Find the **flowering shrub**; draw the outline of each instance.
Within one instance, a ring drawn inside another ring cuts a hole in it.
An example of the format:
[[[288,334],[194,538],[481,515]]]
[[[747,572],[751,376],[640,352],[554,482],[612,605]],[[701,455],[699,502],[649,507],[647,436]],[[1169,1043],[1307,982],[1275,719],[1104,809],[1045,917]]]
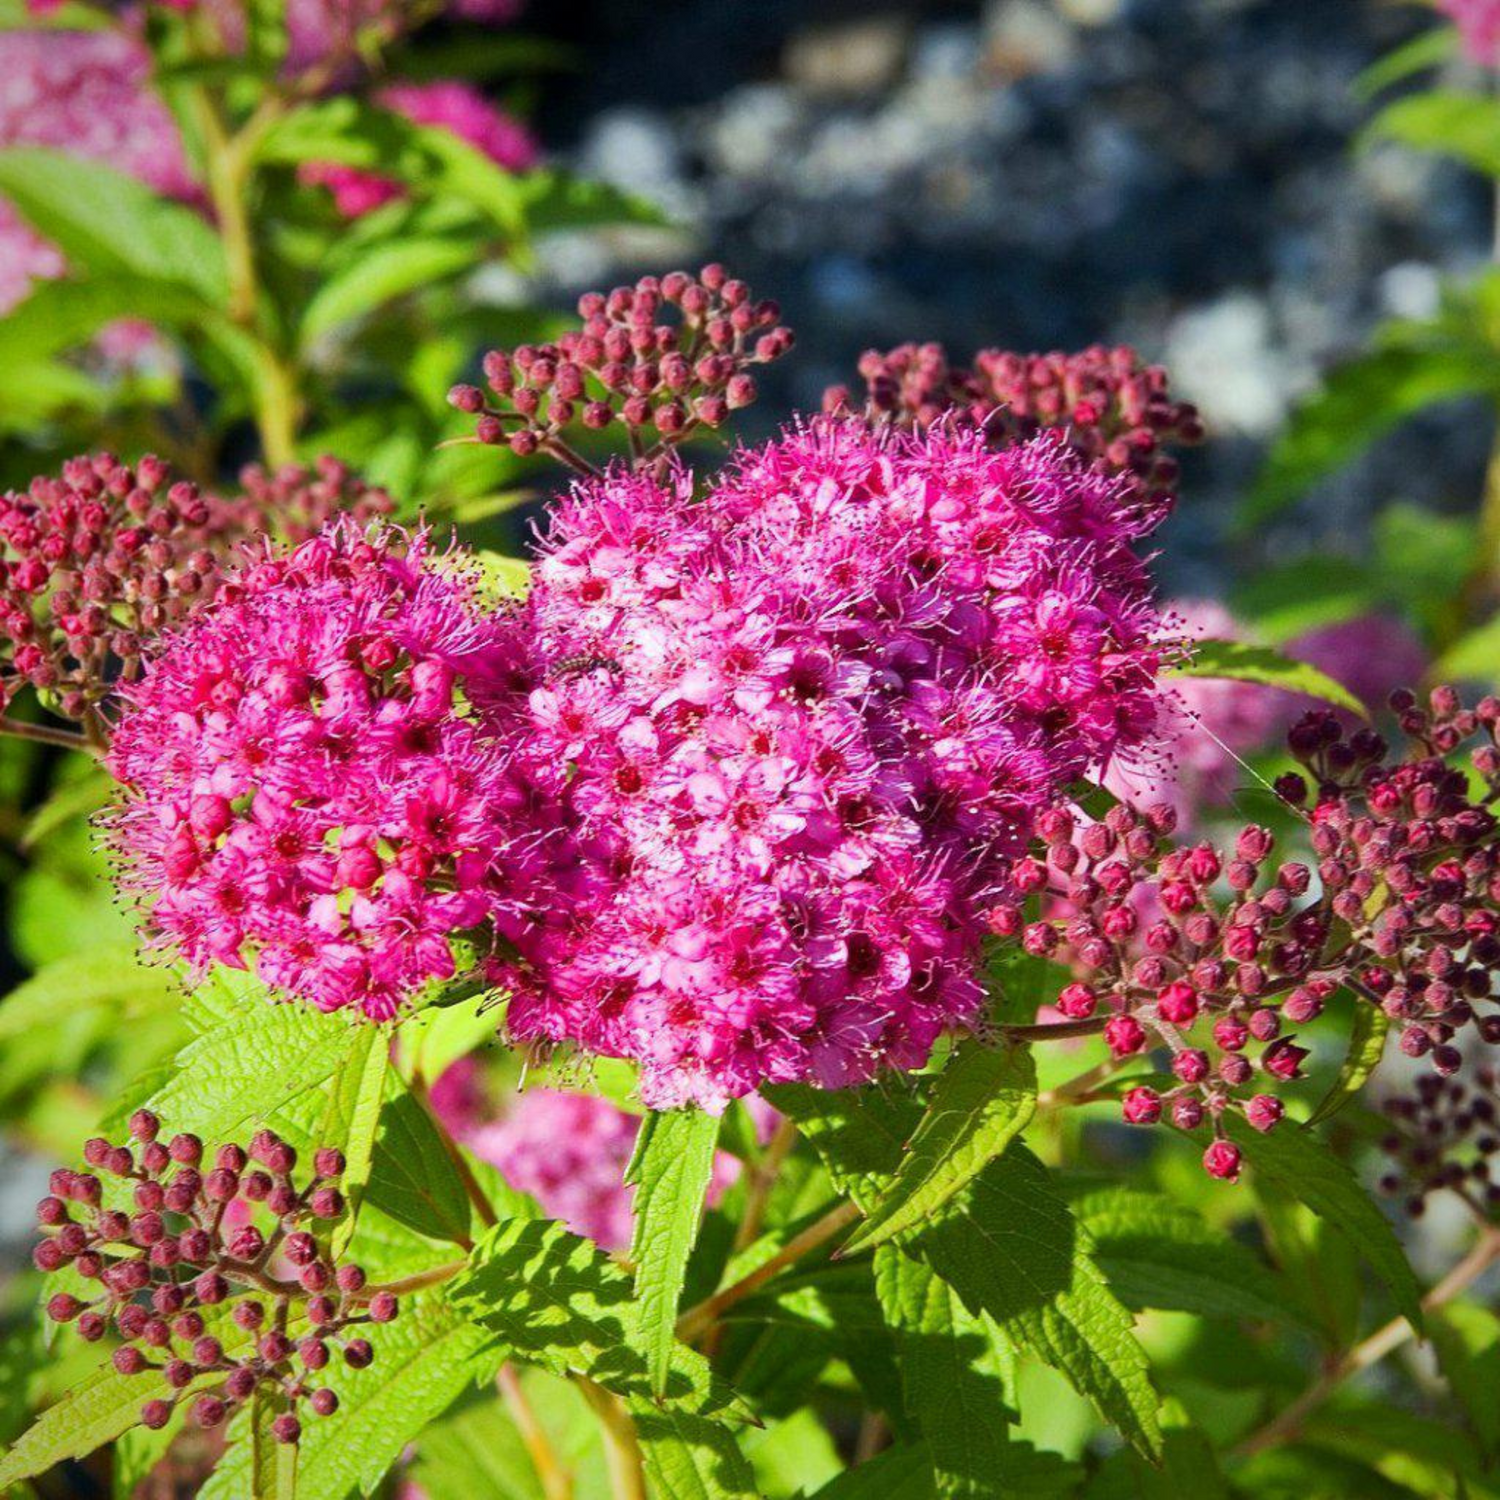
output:
[[[1478,574],[1438,605],[1351,586],[1337,608],[1268,574],[1235,605],[1158,602],[1152,555],[1187,484],[1177,453],[1206,435],[1165,374],[1125,347],[1039,355],[900,344],[768,439],[727,448],[730,426],[795,342],[778,309],[717,263],[583,295],[573,325],[508,316],[500,349],[464,275],[495,255],[526,265],[535,231],[652,218],[635,201],[539,170],[534,136],[452,73],[453,49],[422,59],[424,23],[510,25],[511,1],[294,0],[284,11],[192,0],[116,10],[33,4],[17,55],[35,102],[5,127],[0,192],[25,236],[6,346],[134,439],[72,458],[27,454],[31,482],[0,497],[0,828],[18,862],[11,946],[35,972],[0,1002],[0,1112],[18,1144],[56,1159],[5,1332],[0,1491],[64,1490],[107,1453],[114,1492],[274,1497],[542,1495],[547,1500],[986,1500],[1017,1495],[1488,1495],[1496,1486],[1495,1313],[1481,1300],[1499,1245],[1500,700],[1440,684],[1485,604]],[[475,545],[510,503],[522,478],[542,507],[529,560]],[[119,338],[125,310],[172,356],[156,374]]]

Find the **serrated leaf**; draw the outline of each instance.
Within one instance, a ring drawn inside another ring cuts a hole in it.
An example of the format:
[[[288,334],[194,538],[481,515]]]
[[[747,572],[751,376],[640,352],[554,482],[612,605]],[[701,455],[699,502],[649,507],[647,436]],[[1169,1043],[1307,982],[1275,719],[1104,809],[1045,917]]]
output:
[[[1263,1135],[1236,1116],[1226,1116],[1226,1130],[1253,1169],[1282,1192],[1305,1205],[1322,1220],[1336,1228],[1357,1250],[1390,1290],[1399,1308],[1419,1333],[1424,1325],[1420,1287],[1391,1226],[1348,1169],[1311,1132],[1288,1123]]]
[[[1500,103],[1483,95],[1452,90],[1425,90],[1396,100],[1379,111],[1362,132],[1359,143],[1364,147],[1378,141],[1390,141],[1449,157],[1492,177],[1500,177]]]
[[[221,308],[229,296],[225,258],[220,242],[205,220],[188,208],[162,198],[135,179],[101,162],[54,149],[28,146],[0,150],[0,192],[38,232],[58,245],[70,262],[104,276],[126,273],[158,282],[175,282],[195,290],[212,306]]]
[[[316,342],[342,324],[375,311],[399,297],[453,277],[479,264],[483,248],[475,241],[444,238],[387,241],[364,250],[349,266],[322,282],[304,311],[298,335],[304,345]]]
[[[373,1362],[361,1371],[331,1364],[327,1380],[341,1400],[336,1418],[307,1420],[299,1447],[297,1500],[341,1500],[372,1495],[406,1446],[473,1384],[494,1378],[505,1353],[491,1334],[455,1313],[438,1286],[405,1298],[395,1321],[363,1329],[375,1350]],[[254,1461],[253,1444],[240,1441],[227,1452],[203,1492],[202,1500],[239,1500],[250,1492]]]
[[[1208,1317],[1247,1318],[1274,1322],[1303,1321],[1303,1315],[1281,1279],[1244,1246],[1209,1226],[1195,1211],[1162,1195],[1125,1186],[1083,1187],[1071,1196],[1072,1209],[1093,1240],[1096,1260],[1117,1296],[1129,1307],[1177,1310]]]
[[[390,1040],[383,1030],[370,1026],[357,1033],[348,1056],[332,1078],[314,1146],[336,1146],[345,1154],[345,1169],[339,1182],[348,1208],[333,1234],[334,1255],[340,1254],[355,1232],[373,1164],[374,1151],[386,1089],[386,1076],[390,1061]]]
[[[107,1361],[43,1412],[0,1459],[0,1493],[24,1479],[35,1477],[61,1462],[86,1456],[138,1423],[143,1403],[172,1394],[160,1372],[150,1371],[131,1377],[122,1376]]]
[[[720,1421],[673,1407],[663,1408],[639,1399],[629,1404],[652,1495],[658,1500],[759,1500],[754,1473],[739,1446],[734,1431]]]
[[[649,1113],[642,1122],[625,1182],[635,1184],[631,1257],[635,1267],[635,1289],[652,1394],[664,1395],[676,1340],[674,1330],[687,1264],[697,1237],[714,1162],[720,1120],[699,1109]]]
[[[387,1074],[388,1098],[380,1116],[364,1200],[400,1223],[426,1236],[465,1246],[470,1242],[471,1206],[464,1181],[434,1121],[395,1075]]]
[[[1062,1372],[1140,1450],[1152,1457],[1159,1449],[1155,1396],[1128,1312],[1111,1293],[1092,1257],[1088,1240],[1049,1181],[1045,1168],[1022,1146],[1014,1143],[1005,1155],[992,1162],[920,1232],[903,1241],[901,1249],[926,1263],[959,1295],[968,1309],[987,1312],[1014,1342]],[[914,1107],[880,1097],[875,1091],[821,1091],[799,1085],[764,1090],[770,1101],[796,1121],[838,1185],[858,1203],[873,1204],[888,1185],[900,1159],[901,1143],[915,1126]]]
[[[1337,1076],[1307,1121],[1308,1126],[1319,1124],[1337,1113],[1357,1095],[1381,1061],[1391,1024],[1389,1016],[1377,1005],[1357,999],[1346,1055]]]
[[[1366,717],[1367,709],[1344,685],[1309,663],[1297,661],[1269,647],[1231,640],[1203,639],[1193,643],[1191,660],[1170,669],[1168,676],[1246,681],[1313,697]]]
[[[924,1442],[893,1446],[834,1479],[816,1491],[810,1500],[933,1500],[934,1492],[930,1458]]]
[[[493,1228],[473,1250],[470,1269],[451,1287],[450,1299],[464,1314],[494,1331],[516,1359],[534,1363],[558,1375],[581,1374],[630,1401],[653,1401],[639,1319],[630,1279],[601,1249],[550,1220],[508,1221]],[[713,1375],[704,1357],[678,1343],[674,1346],[664,1402],[701,1414],[748,1419],[733,1393]]]
[[[1495,390],[1500,379],[1493,354],[1477,349],[1402,348],[1381,348],[1340,365],[1325,375],[1323,386],[1296,407],[1241,508],[1237,526],[1245,532],[1272,519],[1324,477],[1338,470],[1404,419],[1432,405],[1474,393]]]
[[[899,1164],[892,1186],[844,1246],[845,1254],[875,1247],[926,1221],[1010,1145],[1030,1120],[1035,1110],[1037,1085],[1035,1065],[1029,1047],[1003,1044],[993,1048],[972,1037],[960,1044],[934,1086],[928,1108]]]
[[[146,1102],[173,1131],[193,1131],[208,1139],[228,1139],[245,1123],[261,1119],[293,1098],[324,1083],[346,1062],[362,1029],[341,1016],[323,1014],[308,1007],[272,1002],[258,983],[244,976],[219,975],[195,993],[187,1014],[201,1033],[177,1054],[173,1075]],[[121,1101],[126,1114],[137,1101]]]
[[[133,944],[104,943],[93,949],[56,958],[0,1000],[0,1042],[59,1027],[69,1018],[94,1010],[105,1011],[123,1025],[182,1002],[181,979],[169,969],[141,965]]]

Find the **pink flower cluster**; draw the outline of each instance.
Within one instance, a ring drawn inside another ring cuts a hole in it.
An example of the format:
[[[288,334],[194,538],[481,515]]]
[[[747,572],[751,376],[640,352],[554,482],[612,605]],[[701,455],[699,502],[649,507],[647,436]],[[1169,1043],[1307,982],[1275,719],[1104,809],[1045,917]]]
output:
[[[862,422],[827,420],[739,457],[700,501],[681,470],[664,481],[620,474],[581,487],[559,507],[542,551],[524,622],[534,678],[524,756],[573,829],[578,853],[528,915],[505,928],[524,960],[509,973],[511,1031],[637,1060],[648,1105],[700,1104],[713,1110],[771,1080],[855,1084],[884,1066],[917,1067],[943,1027],[972,1020],[983,999],[973,973],[983,910],[1031,830],[1032,814],[1071,779],[1139,747],[1156,725],[1157,620],[1134,544],[1149,524],[1125,487],[1050,437],[996,452],[976,432],[871,433]]]
[[[27,146],[49,147],[108,164],[166,195],[192,199],[197,190],[175,125],[167,108],[149,88],[151,60],[144,46],[122,31],[37,30],[0,32],[0,147]],[[10,204],[0,200],[0,312],[7,311],[28,294],[33,279],[54,279],[66,268],[61,253],[28,227]]]
[[[125,885],[148,905],[148,933],[201,970],[212,962],[254,969],[270,986],[330,1010],[353,1006],[372,1018],[387,1018],[424,983],[454,974],[453,938],[486,918],[524,846],[505,754],[465,710],[503,663],[501,627],[477,610],[474,582],[428,555],[426,540],[389,532],[369,540],[345,521],[283,556],[270,555],[227,580],[217,603],[166,640],[144,678],[122,690],[126,707],[111,748],[110,767],[129,793],[109,827]]]
[[[1465,54],[1475,63],[1488,68],[1500,67],[1500,4],[1495,0],[1437,0],[1437,8],[1454,22],[1458,29]]]
[[[444,129],[478,150],[509,172],[522,172],[537,164],[538,144],[525,127],[470,86],[457,81],[441,80],[423,84],[394,84],[382,90],[376,99],[383,107],[419,125]],[[404,184],[380,174],[334,163],[308,163],[299,170],[299,179],[307,184],[328,187],[338,212],[346,218],[358,218],[405,194]]]

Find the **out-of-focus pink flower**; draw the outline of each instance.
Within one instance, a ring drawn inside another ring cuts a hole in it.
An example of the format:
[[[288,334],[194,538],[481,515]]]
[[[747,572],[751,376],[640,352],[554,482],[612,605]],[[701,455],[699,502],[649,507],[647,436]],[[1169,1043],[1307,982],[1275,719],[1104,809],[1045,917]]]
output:
[[[507,171],[520,172],[534,166],[539,156],[536,140],[524,126],[465,83],[441,80],[425,84],[395,84],[381,91],[377,98],[382,106],[417,124],[446,130],[480,151]],[[404,194],[403,184],[380,174],[332,163],[308,163],[298,171],[303,183],[328,187],[339,213],[347,218],[357,218]]]
[[[1500,67],[1500,0],[1437,0],[1438,9],[1455,23],[1459,31],[1464,51],[1471,60],[1485,67]]]
[[[1204,809],[1226,805],[1245,774],[1237,759],[1261,747],[1296,714],[1297,700],[1284,692],[1257,684],[1223,679],[1182,678],[1175,683],[1177,701],[1174,728],[1159,764],[1145,768],[1114,765],[1104,779],[1107,789],[1140,807],[1162,801],[1173,807],[1181,827],[1188,828]],[[1205,639],[1244,640],[1245,631],[1223,606],[1212,600],[1179,599],[1167,606],[1173,634],[1187,643]]]
[[[1286,654],[1313,665],[1349,689],[1371,712],[1380,712],[1392,690],[1421,683],[1430,663],[1427,651],[1406,623],[1389,614],[1371,613],[1314,629],[1288,643]]]
[[[120,31],[0,31],[0,147],[41,146],[100,161],[132,176],[165,195],[191,199],[197,191],[172,115],[150,89],[150,56],[140,42]],[[10,204],[0,201],[0,312],[7,311],[28,294],[33,280],[58,278],[66,270],[62,255],[23,222]]]

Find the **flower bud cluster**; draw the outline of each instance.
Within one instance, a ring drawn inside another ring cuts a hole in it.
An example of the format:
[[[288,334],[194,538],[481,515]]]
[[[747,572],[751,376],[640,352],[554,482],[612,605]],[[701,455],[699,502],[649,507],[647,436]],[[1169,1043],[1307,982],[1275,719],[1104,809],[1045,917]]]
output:
[[[637,459],[654,460],[700,428],[718,429],[735,409],[749,405],[757,395],[751,368],[780,358],[793,345],[792,331],[780,324],[777,303],[754,300],[748,287],[714,263],[694,275],[680,271],[642,278],[633,285],[584,295],[577,306],[583,327],[560,336],[556,343],[491,351],[482,362],[487,386],[456,385],[448,398],[457,409],[477,418],[475,432],[480,443],[504,444],[521,457],[544,451],[579,465],[563,433],[575,423],[592,432],[623,425]]]
[[[322,455],[310,465],[288,464],[272,471],[254,463],[240,469],[238,493],[208,495],[210,544],[221,555],[240,542],[266,536],[296,545],[308,540],[340,516],[347,516],[360,525],[391,515],[395,507],[391,496],[382,488],[368,484],[344,463],[330,455]]]
[[[1483,1065],[1474,1068],[1472,1080],[1428,1074],[1420,1078],[1410,1092],[1387,1099],[1382,1106],[1393,1127],[1381,1147],[1392,1159],[1390,1170],[1381,1178],[1381,1190],[1390,1195],[1404,1194],[1406,1210],[1415,1217],[1423,1212],[1427,1195],[1443,1189],[1459,1193],[1485,1217],[1500,1216],[1500,1164],[1493,1161],[1500,1148],[1500,1087],[1494,1067]]]
[[[858,363],[865,386],[862,409],[868,420],[922,429],[940,420],[980,428],[999,446],[1049,430],[1061,430],[1081,453],[1114,473],[1130,476],[1142,498],[1153,505],[1170,506],[1179,469],[1167,445],[1199,443],[1204,433],[1194,406],[1171,399],[1165,370],[1142,364],[1131,347],[1094,345],[1078,353],[1021,354],[992,349],[978,351],[971,368],[951,363],[941,344],[904,344],[886,352],[869,350]],[[861,400],[843,385],[824,392],[825,410],[858,409]]]
[[[327,1417],[339,1407],[323,1373],[336,1357],[356,1370],[371,1363],[375,1350],[359,1329],[394,1319],[399,1307],[391,1292],[370,1290],[358,1265],[337,1263],[327,1247],[327,1229],[346,1212],[338,1184],[346,1164],[337,1148],[318,1149],[304,1187],[296,1183],[297,1151],[268,1129],[257,1132],[247,1148],[227,1143],[210,1152],[194,1134],[163,1137],[156,1115],[141,1109],[130,1118],[130,1145],[94,1138],[83,1149],[88,1171],[57,1170],[36,1214],[44,1236],[32,1255],[38,1269],[50,1273],[69,1267],[84,1284],[84,1296],[58,1290],[45,1305],[49,1319],[73,1325],[89,1343],[114,1335],[113,1366],[124,1377],[157,1370],[170,1393],[144,1402],[139,1420],[150,1429],[164,1426],[181,1403],[200,1428],[219,1427],[258,1391],[283,1407],[272,1423],[276,1439],[291,1444],[301,1436],[300,1410]]]
[[[1176,823],[1171,809],[1114,807],[1102,821],[1081,828],[1068,808],[1053,808],[1038,820],[1046,855],[1016,861],[1010,873],[1019,899],[1000,903],[989,914],[991,929],[1074,971],[1056,1006],[1074,1022],[1097,1017],[1105,1042],[1118,1060],[1166,1047],[1171,1078],[1164,1087],[1143,1083],[1123,1096],[1124,1118],[1145,1125],[1166,1118],[1184,1130],[1208,1123],[1216,1135],[1204,1161],[1211,1174],[1233,1180],[1241,1153],[1223,1134],[1223,1117],[1233,1110],[1262,1132],[1275,1127],[1285,1110],[1274,1090],[1299,1076],[1307,1053],[1293,1029],[1312,1021],[1341,987],[1381,1009],[1401,1026],[1400,1046],[1410,1057],[1428,1056],[1441,1076],[1459,1068],[1458,1030],[1470,1026],[1486,1042],[1500,1042],[1492,978],[1500,959],[1500,846],[1487,801],[1500,785],[1500,701],[1465,710],[1452,690],[1440,687],[1422,709],[1409,692],[1392,696],[1402,729],[1413,742],[1409,759],[1391,763],[1382,737],[1363,727],[1347,735],[1331,712],[1308,713],[1291,729],[1289,742],[1316,782],[1294,773],[1280,779],[1276,790],[1294,808],[1308,804],[1313,865],[1273,860],[1273,837],[1263,828],[1245,827],[1228,853],[1205,843],[1169,849],[1160,840]],[[1444,758],[1481,731],[1487,740],[1472,755],[1482,800],[1471,801],[1468,778]],[[1039,920],[1028,920],[1019,898],[1032,892],[1051,902]]]

